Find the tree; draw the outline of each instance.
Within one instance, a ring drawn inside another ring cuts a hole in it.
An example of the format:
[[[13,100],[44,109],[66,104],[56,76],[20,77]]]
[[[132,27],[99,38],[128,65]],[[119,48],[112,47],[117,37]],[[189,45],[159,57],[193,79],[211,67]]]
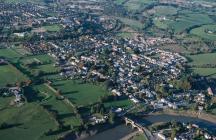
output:
[[[109,120],[108,120],[110,124],[114,124],[115,115],[110,109],[109,114]]]
[[[175,140],[174,139],[176,136],[177,131],[175,127],[173,130],[172,128],[171,135],[171,140]]]
[[[186,79],[182,81],[181,86],[184,91],[187,90],[188,90],[192,87],[191,86],[190,82]]]

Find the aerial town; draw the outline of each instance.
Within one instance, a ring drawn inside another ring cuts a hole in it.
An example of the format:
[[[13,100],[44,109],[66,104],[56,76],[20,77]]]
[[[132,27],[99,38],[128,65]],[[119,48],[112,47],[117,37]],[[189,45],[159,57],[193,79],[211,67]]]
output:
[[[38,0],[34,1],[28,0],[0,0],[0,138],[4,140],[11,140],[15,139],[22,140],[28,139],[45,140],[98,140],[102,139],[111,140],[216,140],[216,27],[216,19],[215,14],[216,2],[210,2],[206,0],[188,2],[184,0],[151,0],[66,0]]]

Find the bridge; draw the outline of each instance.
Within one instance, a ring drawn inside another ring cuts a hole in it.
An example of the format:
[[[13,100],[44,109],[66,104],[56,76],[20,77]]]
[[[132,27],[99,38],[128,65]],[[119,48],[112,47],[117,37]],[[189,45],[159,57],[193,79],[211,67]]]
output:
[[[140,124],[127,117],[122,118],[125,120],[126,125],[130,124],[131,125],[133,129],[139,129],[137,130],[143,133],[147,136],[148,140],[155,140],[155,139],[152,133],[146,128]]]

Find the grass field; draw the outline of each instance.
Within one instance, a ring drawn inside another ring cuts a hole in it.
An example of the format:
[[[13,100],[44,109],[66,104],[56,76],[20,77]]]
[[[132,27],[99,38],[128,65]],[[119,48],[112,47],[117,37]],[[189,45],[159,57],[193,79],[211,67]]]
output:
[[[59,71],[61,70],[57,67],[54,67],[53,64],[48,64],[44,65],[41,65],[36,67],[35,69],[40,70],[45,73],[54,73]]]
[[[196,28],[195,28],[190,31],[190,33],[200,37],[206,39],[214,41],[216,40],[216,25],[203,25],[203,26]],[[212,33],[209,33],[211,32],[212,30]],[[209,32],[207,32],[208,30]]]
[[[123,100],[119,100],[110,102],[106,102],[105,105],[105,107],[109,108],[112,107],[122,108],[126,108],[132,105],[133,104],[129,99],[125,99]]]
[[[210,64],[216,64],[216,53],[207,53],[205,54],[191,55],[188,57],[193,61],[189,64],[197,65]]]
[[[53,110],[56,110],[58,113],[58,115],[57,115],[60,120],[64,122],[65,125],[72,125],[73,127],[80,126],[81,123],[80,118],[78,118],[75,114],[74,109],[73,107],[69,105],[64,103],[63,100],[57,100],[56,97],[55,93],[51,90],[44,84],[40,85],[38,85],[33,87],[34,89],[42,99],[41,104],[51,106],[52,111]]]
[[[209,77],[216,78],[216,68],[194,68],[192,69],[195,74],[200,74],[198,75]]]
[[[12,49],[10,48],[6,48],[8,49],[0,49],[0,57],[6,58],[6,59],[10,61],[15,62],[21,57],[23,56]]]
[[[59,32],[61,30],[61,26],[59,25],[54,24],[56,25],[43,26],[44,29],[49,32]]]
[[[216,63],[216,53],[206,53],[206,54],[190,55],[189,58],[193,61],[188,64],[190,65],[194,65],[194,66],[191,70],[196,74],[198,74],[202,76],[212,77],[215,78],[216,76],[216,68],[201,68],[198,66],[207,65],[205,64],[210,64],[215,65]]]
[[[170,6],[157,6],[152,9],[155,11],[155,15],[160,16],[174,15],[177,14],[177,10],[178,12],[177,8]]]
[[[138,134],[134,136],[131,140],[147,140],[146,136],[143,134]]]
[[[156,20],[154,21],[155,25],[159,28],[165,29],[167,28],[171,28],[173,29],[175,33],[180,33],[194,26],[206,24],[213,23],[213,21],[208,15],[204,14],[180,14],[182,15],[178,15],[177,18],[170,20],[166,20],[162,21]]]
[[[63,80],[65,81],[60,81],[54,82],[54,87],[60,90],[61,90],[62,95],[66,96],[71,102],[79,106],[84,106],[97,102],[100,98],[102,96],[108,93],[107,92],[107,91],[101,87],[96,85],[90,84],[80,84],[80,82],[79,81],[69,80]]]
[[[121,5],[122,3],[126,1],[127,0],[115,0],[114,2],[117,4]]]
[[[4,0],[4,2],[9,3],[22,3],[29,2],[36,3],[40,3],[40,4],[44,2],[44,0]]]
[[[42,63],[53,63],[54,61],[54,60],[51,56],[44,54],[42,55],[36,55],[23,57],[21,60],[20,58],[20,62],[23,64],[30,63],[34,61],[40,61]]]
[[[156,1],[157,0],[129,0],[124,4],[124,8],[125,6],[129,12],[130,11],[140,10],[146,7],[147,5],[152,3]]]
[[[127,25],[133,28],[134,29],[139,29],[139,30],[144,28],[145,26],[145,24],[140,22],[140,21],[130,19],[126,18],[122,18],[118,17],[118,19],[126,25]]]
[[[12,126],[9,128],[1,130],[0,133],[1,139],[6,140],[10,140],[14,139],[19,140],[27,140],[31,139],[38,140],[40,139],[49,140],[55,139],[54,136],[49,136],[51,137],[44,136],[44,133],[48,131],[50,129],[56,129],[56,127],[57,127],[52,119],[50,119],[49,115],[38,105],[34,103],[32,103],[26,104],[20,107],[11,107],[8,105],[11,99],[12,98],[4,98],[0,97],[0,105],[2,105],[8,109],[1,109],[0,112],[1,113],[0,118],[0,123],[6,122]]]
[[[15,84],[16,82],[20,82],[28,80],[29,79],[14,67],[10,65],[2,65],[4,66],[0,66],[0,87],[3,86],[4,86],[8,84]]]

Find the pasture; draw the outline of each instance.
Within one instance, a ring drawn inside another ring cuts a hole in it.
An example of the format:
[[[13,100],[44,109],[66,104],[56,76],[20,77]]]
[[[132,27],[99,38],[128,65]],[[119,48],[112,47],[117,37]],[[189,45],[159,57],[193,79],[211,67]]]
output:
[[[79,117],[76,116],[75,111],[73,107],[67,104],[62,100],[60,100],[56,99],[55,91],[54,93],[49,87],[44,84],[40,85],[37,85],[33,86],[33,88],[38,95],[41,100],[40,104],[48,106],[50,106],[50,110],[54,110],[57,111],[57,118],[63,122],[65,126],[66,125],[70,125],[74,127],[79,126],[80,126],[81,122]]]
[[[46,64],[49,63],[53,63],[54,61],[54,59],[50,56],[46,54],[41,54],[43,55],[36,55],[28,56],[24,57],[19,60],[22,64],[26,64],[31,63],[35,61],[40,62],[43,64],[46,63]]]
[[[190,63],[188,64],[197,65],[212,64],[216,64],[216,53],[207,53],[205,54],[191,55],[188,57],[193,61]]]
[[[212,23],[214,22],[208,15],[204,14],[191,14],[187,13],[189,14],[179,14],[173,18],[166,20],[155,20],[154,22],[157,27],[163,29],[171,28],[174,32],[175,33],[181,33],[195,26],[199,26],[200,25]]]
[[[144,8],[149,4],[153,3],[157,0],[129,0],[124,4],[124,8],[125,6],[129,12],[130,11],[140,10]]]
[[[216,39],[216,26],[215,24],[213,25],[204,25],[200,27],[192,29],[190,32],[190,33],[200,37],[204,39],[211,40],[211,41],[215,41]]]
[[[103,87],[96,85],[95,85],[88,83],[81,83],[80,81],[70,80],[65,80],[61,81],[57,81],[53,83],[53,87],[60,90],[62,95],[66,96],[70,101],[76,105],[80,106],[84,106],[98,102],[101,96],[103,96],[108,93],[107,92]]]
[[[198,74],[201,76],[203,76],[207,77],[216,78],[216,68],[192,68],[193,72],[193,73]]]
[[[12,49],[10,48],[6,48],[4,49],[0,49],[0,57],[2,57],[12,62],[15,62],[21,57],[23,56]]]
[[[11,65],[3,65],[1,66],[0,67],[0,86],[6,86],[8,84],[16,84],[18,82],[23,82],[29,79],[22,73],[14,67]]]
[[[131,28],[140,30],[144,28],[145,26],[145,24],[140,22],[141,21],[126,18],[122,18],[118,17],[117,19],[118,19],[126,25],[130,26]]]
[[[1,129],[0,133],[1,139],[10,140],[14,139],[19,140],[27,140],[31,139],[40,140],[38,139],[46,140],[50,140],[55,139],[54,136],[48,136],[50,137],[43,135],[50,129],[55,129],[58,127],[55,123],[50,117],[40,106],[35,103],[29,103],[24,105],[20,107],[13,107],[9,106],[10,101],[11,97],[4,98],[0,97],[0,104],[7,109],[1,109],[0,112],[1,113],[0,118],[0,124],[4,123],[5,122],[11,126],[5,129]]]
[[[170,6],[155,6],[152,10],[154,11],[154,15],[161,16],[166,16],[173,15],[177,14],[178,10],[177,8]]]

